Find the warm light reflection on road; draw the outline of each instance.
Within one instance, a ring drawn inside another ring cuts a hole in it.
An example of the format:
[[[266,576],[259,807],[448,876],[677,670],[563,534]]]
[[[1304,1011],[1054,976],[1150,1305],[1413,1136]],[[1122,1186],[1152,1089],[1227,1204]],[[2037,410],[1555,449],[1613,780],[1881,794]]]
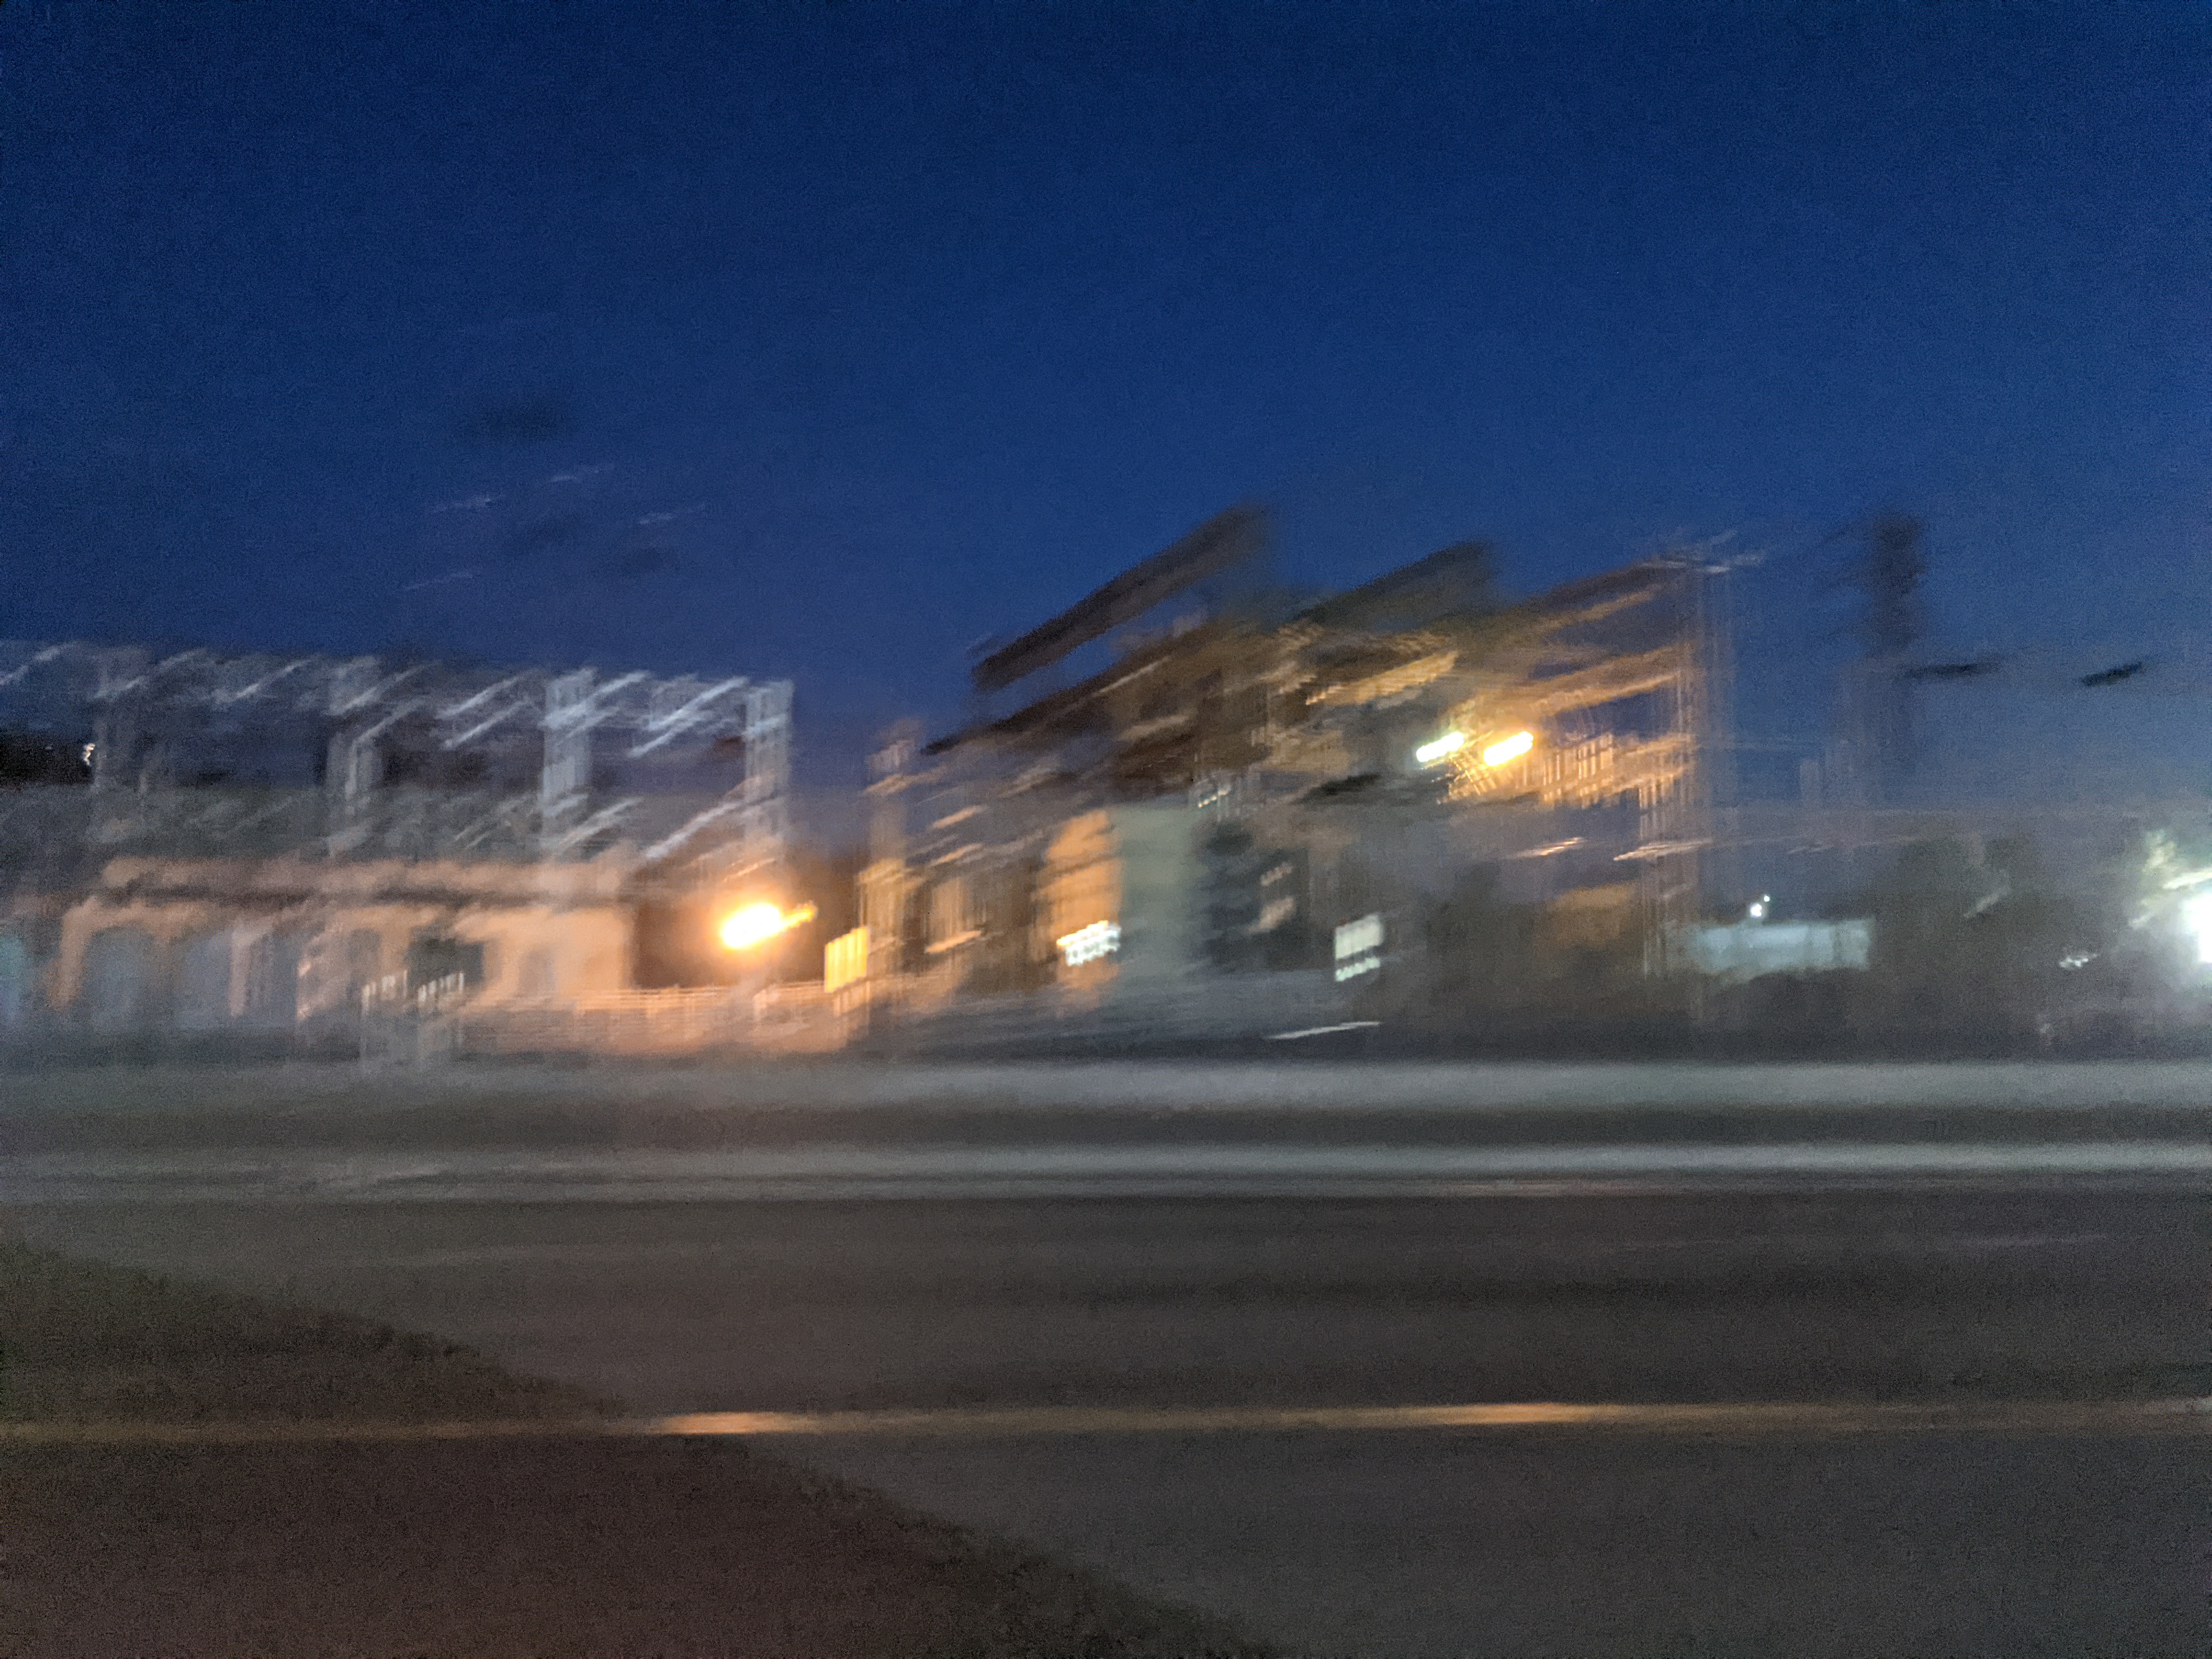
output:
[[[2036,1437],[2204,1435],[2212,1431],[2212,1399],[2171,1398],[1923,1401],[1527,1402],[1314,1407],[1030,1407],[796,1412],[715,1412],[647,1418],[563,1418],[427,1422],[308,1420],[0,1422],[0,1444],[237,1444],[621,1437],[1024,1437],[1065,1436],[1434,1431],[1588,1430],[1662,1436],[1776,1436],[1801,1439],[1869,1435],[1972,1434]]]

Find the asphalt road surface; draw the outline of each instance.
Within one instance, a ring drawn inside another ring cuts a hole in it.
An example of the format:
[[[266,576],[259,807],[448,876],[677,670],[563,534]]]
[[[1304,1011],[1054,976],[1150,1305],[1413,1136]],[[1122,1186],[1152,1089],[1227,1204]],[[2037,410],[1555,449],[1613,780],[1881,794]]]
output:
[[[2184,1075],[2062,1088],[2070,1107],[2008,1091],[1953,1115],[1928,1077],[1901,1079],[1893,1101],[1680,1099],[1621,1128],[1621,1099],[1551,1073],[1552,1097],[1454,1106],[1448,1092],[1347,1105],[1108,1101],[1085,1114],[1034,1096],[989,1112],[947,1085],[923,1097],[725,1109],[707,1082],[613,1109],[572,1083],[443,1106],[258,1095],[109,1108],[73,1084],[10,1095],[0,1192],[34,1240],[449,1334],[522,1369],[604,1389],[643,1413],[1060,1408],[1004,1433],[853,1433],[777,1447],[957,1520],[1019,1536],[1321,1655],[2203,1654],[2212,1650],[2212,1437],[1980,1420],[1969,1429],[1885,1427],[1885,1402],[2112,1401],[2212,1396],[2212,1183],[2191,1157],[2207,1143]],[[1838,1407],[1820,1426],[1283,1428],[1260,1409],[1543,1401],[1789,1401]],[[1241,1407],[1258,1426],[1195,1434],[1175,1412]]]

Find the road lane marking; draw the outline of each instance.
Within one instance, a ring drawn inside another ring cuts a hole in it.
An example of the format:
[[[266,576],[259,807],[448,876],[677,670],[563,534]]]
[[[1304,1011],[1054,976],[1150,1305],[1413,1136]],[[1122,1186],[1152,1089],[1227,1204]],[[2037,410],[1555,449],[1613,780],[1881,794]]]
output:
[[[1555,1109],[1571,1113],[1643,1106],[1765,1111],[1841,1109],[1884,1113],[1964,1106],[2048,1111],[2148,1107],[2201,1110],[2212,1105],[2212,1071],[2203,1060],[1787,1062],[1412,1060],[1283,1063],[1232,1059],[1114,1059],[1082,1061],[825,1060],[669,1071],[526,1066],[449,1069],[426,1081],[422,1073],[366,1073],[355,1062],[204,1067],[94,1066],[19,1074],[15,1092],[32,1113],[54,1106],[126,1115],[149,1107],[167,1116],[242,1105],[343,1115],[359,1104],[409,1103],[440,1112],[473,1102],[648,1103],[733,1108],[974,1109],[978,1104],[1022,1111],[1103,1106],[1143,1108],[1198,1104],[1248,1111]]]
[[[1690,1181],[2077,1176],[2205,1179],[2212,1176],[2212,1140],[2141,1139],[2073,1142],[1937,1142],[1443,1146],[1194,1143],[1191,1144],[880,1146],[830,1142],[789,1147],[673,1151],[463,1152],[440,1158],[339,1155],[315,1148],[258,1154],[242,1150],[136,1158],[42,1154],[15,1158],[0,1186],[0,1205],[127,1200],[301,1202],[756,1200],[760,1199],[1056,1195],[1066,1192],[1129,1194],[1160,1188],[1240,1191],[1331,1184],[1346,1187],[1545,1181]]]
[[[1650,1435],[1779,1435],[1794,1437],[1938,1432],[2001,1435],[2113,1436],[2212,1433],[2212,1397],[2127,1401],[1672,1402],[1632,1403],[1519,1402],[1349,1407],[1033,1407],[795,1412],[714,1412],[640,1418],[587,1418],[404,1423],[366,1421],[0,1422],[0,1446],[222,1445],[586,1438],[1036,1437],[1176,1434],[1553,1430],[1613,1431]]]

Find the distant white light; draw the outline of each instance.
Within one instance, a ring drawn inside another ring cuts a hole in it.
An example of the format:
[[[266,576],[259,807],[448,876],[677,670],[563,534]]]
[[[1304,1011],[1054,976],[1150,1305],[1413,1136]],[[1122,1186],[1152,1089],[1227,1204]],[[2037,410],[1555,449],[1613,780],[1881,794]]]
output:
[[[1435,739],[1417,748],[1413,754],[1417,763],[1425,766],[1433,764],[1455,752],[1464,746],[1468,739],[1463,732],[1454,731],[1445,733]]]
[[[1753,921],[1763,921],[1766,918],[1771,900],[1770,895],[1764,894],[1747,906],[1747,917]]]
[[[1101,921],[1093,923],[1059,938],[1055,942],[1061,953],[1065,965],[1073,967],[1118,952],[1121,939],[1121,930],[1116,923]]]
[[[2199,964],[2212,965],[2212,893],[2197,895],[2185,902],[2180,911],[2183,925],[2195,942]]]
[[[1534,736],[1531,731],[1522,730],[1491,744],[1481,751],[1481,759],[1485,766],[1494,768],[1529,753],[1534,745]]]

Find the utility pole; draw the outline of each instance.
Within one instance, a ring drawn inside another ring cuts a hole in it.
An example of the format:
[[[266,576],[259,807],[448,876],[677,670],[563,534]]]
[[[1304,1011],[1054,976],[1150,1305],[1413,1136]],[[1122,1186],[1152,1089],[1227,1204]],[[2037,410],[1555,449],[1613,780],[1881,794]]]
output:
[[[1923,616],[1918,591],[1926,572],[1922,524],[1911,516],[1892,514],[1878,518],[1868,530],[1865,551],[1853,574],[1866,605],[1860,625],[1863,652],[1859,665],[1856,720],[1863,781],[1872,805],[1889,805],[1917,768],[1917,739],[1909,659],[1923,635]]]

